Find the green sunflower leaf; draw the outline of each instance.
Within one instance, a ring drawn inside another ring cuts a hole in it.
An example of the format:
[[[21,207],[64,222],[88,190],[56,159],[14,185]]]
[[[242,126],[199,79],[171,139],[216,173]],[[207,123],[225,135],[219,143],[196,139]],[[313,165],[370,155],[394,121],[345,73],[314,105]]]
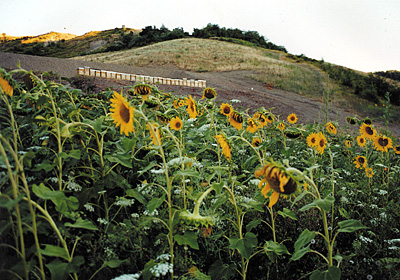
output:
[[[278,255],[288,254],[288,255],[290,254],[287,249],[285,245],[276,242],[270,241],[266,241],[266,242],[264,245],[264,251],[267,252],[273,252]]]
[[[198,250],[199,248],[198,242],[197,241],[198,235],[194,232],[187,231],[182,235],[174,235],[174,238],[178,245],[188,245],[192,248]]]
[[[45,244],[45,248],[44,249],[40,249],[40,251],[43,255],[55,257],[60,257],[68,261],[69,261],[69,257],[67,252],[64,248],[48,244]]]
[[[66,227],[81,228],[92,230],[98,230],[98,229],[91,221],[87,220],[83,220],[82,218],[78,218],[76,222],[73,224],[72,224],[68,222],[64,224]]]
[[[298,238],[294,245],[295,247],[295,251],[297,251],[303,247],[307,244],[309,244],[311,240],[315,238],[316,232],[314,231],[310,231],[307,229],[305,229]]]
[[[292,210],[285,208],[283,208],[283,211],[278,210],[278,214],[284,217],[288,217],[294,220],[297,220],[296,215]]]
[[[322,271],[316,270],[311,274],[310,279],[311,280],[339,280],[341,277],[341,271],[338,267],[334,266],[330,266],[327,271]]]
[[[258,242],[255,234],[251,232],[247,232],[244,238],[243,239],[237,238],[229,238],[230,246],[233,249],[237,249],[244,258],[249,259],[253,251],[253,248],[256,247]]]
[[[173,176],[175,177],[178,176],[195,177],[200,177],[200,174],[194,169],[188,169],[184,170],[179,170],[175,172]]]
[[[164,202],[165,198],[165,194],[162,195],[162,196],[158,198],[156,197],[152,198],[148,204],[147,207],[148,212],[151,213],[156,209]]]
[[[236,268],[235,264],[229,264],[231,265],[225,264],[221,261],[223,260],[218,260],[212,264],[208,272],[212,279],[214,279],[227,280],[234,276],[236,272]]]
[[[340,227],[338,231],[339,232],[353,232],[360,229],[365,229],[369,227],[367,227],[361,224],[362,223],[358,220],[351,219],[343,221],[342,221],[338,223],[339,227]]]

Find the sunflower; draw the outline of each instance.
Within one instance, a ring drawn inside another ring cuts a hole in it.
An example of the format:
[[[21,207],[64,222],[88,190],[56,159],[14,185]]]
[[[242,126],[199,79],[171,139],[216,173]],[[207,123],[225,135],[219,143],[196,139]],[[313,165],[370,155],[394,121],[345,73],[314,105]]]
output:
[[[177,99],[173,101],[173,107],[176,109],[180,107],[178,102],[179,102]]]
[[[307,138],[307,145],[310,147],[315,147],[317,146],[317,142],[318,134],[317,134],[313,132],[309,134]]]
[[[326,125],[326,127],[327,131],[331,134],[337,134],[337,130],[334,124],[330,122],[329,121]]]
[[[356,119],[352,117],[346,117],[346,121],[351,125],[353,125],[357,123]]]
[[[159,124],[155,123],[148,122],[146,125],[147,129],[150,131],[150,135],[152,139],[152,142],[154,146],[161,146],[161,139],[160,130],[158,129],[158,125]]]
[[[270,123],[274,122],[274,116],[272,114],[268,114],[268,116],[266,118],[268,123]]]
[[[383,152],[388,152],[389,147],[390,148],[393,148],[392,141],[392,139],[388,137],[384,136],[377,135],[374,139],[374,146],[376,149],[377,150]]]
[[[0,87],[3,91],[6,94],[11,97],[13,96],[13,88],[9,83],[7,80],[2,77],[0,77]]]
[[[363,120],[363,124],[364,123],[368,125],[372,125],[372,120],[368,118],[366,118]]]
[[[324,134],[320,132],[321,133],[318,133],[316,144],[318,145],[316,145],[317,151],[321,154],[323,154],[325,147],[326,149],[327,140]]]
[[[212,88],[208,87],[203,90],[203,95],[202,99],[206,98],[208,99],[212,99],[216,97],[217,96],[216,91]]]
[[[187,106],[187,111],[191,119],[195,119],[197,117],[196,104],[194,100],[192,98],[190,94],[188,98],[185,98],[186,104],[188,107]]]
[[[177,131],[181,129],[183,125],[182,122],[182,121],[179,117],[175,117],[173,118],[172,118],[169,124],[170,128],[175,130]]]
[[[178,103],[179,107],[183,107],[185,105],[185,101],[181,99],[181,101],[180,99]]]
[[[258,127],[254,119],[252,118],[248,118],[248,125],[246,130],[250,132],[251,133],[255,133],[257,131]]]
[[[395,152],[395,154],[400,155],[400,145],[396,145],[398,146],[394,146],[393,149]]]
[[[221,104],[220,109],[220,113],[228,117],[230,117],[230,116],[233,111],[233,110],[232,106],[226,103],[222,103],[224,104]]]
[[[292,124],[295,124],[297,122],[298,118],[296,115],[296,114],[293,113],[291,114],[287,117],[287,121]]]
[[[222,151],[228,161],[229,160],[231,159],[231,149],[227,141],[225,136],[223,135],[216,135],[215,137],[217,140],[222,149]]]
[[[285,172],[284,168],[275,163],[269,163],[264,166],[255,172],[255,177],[264,176],[264,177],[260,182],[258,186],[261,190],[261,194],[266,198],[268,197],[268,193],[272,190],[272,194],[271,194],[268,207],[272,208],[278,200],[280,195],[290,195],[294,193],[297,189],[297,185],[296,181],[292,178]]]
[[[238,130],[241,130],[242,128],[243,122],[243,118],[238,112],[234,111],[233,111],[230,116],[229,119],[230,124],[235,128]]]
[[[253,147],[259,147],[259,146],[261,143],[261,139],[259,138],[255,138],[251,141],[253,142],[251,143]]]
[[[366,143],[366,142],[365,138],[361,135],[360,134],[357,138],[357,142],[360,147],[364,147]]]
[[[371,125],[364,123],[363,123],[360,128],[360,134],[365,138],[369,140],[373,140],[375,138],[376,134],[376,130],[373,129]]]
[[[371,169],[373,168],[366,167],[365,170],[366,175],[368,178],[372,178],[374,174],[373,170]]]
[[[260,124],[261,127],[264,127],[268,125],[267,119],[263,113],[257,112],[256,112],[253,117],[253,119],[257,120]]]
[[[143,100],[147,100],[148,95],[152,94],[151,93],[151,87],[149,85],[145,84],[138,84],[134,86],[134,93],[137,95],[142,95],[143,99]]]
[[[282,131],[285,129],[285,124],[283,122],[279,122],[277,126],[278,129]]]
[[[120,134],[125,133],[126,136],[128,136],[130,132],[134,132],[133,119],[133,114],[134,108],[130,106],[130,105],[122,95],[114,91],[114,95],[112,99],[111,97],[111,107],[110,111],[113,112],[111,116],[116,124],[116,127],[120,126]]]
[[[366,168],[367,164],[367,161],[365,157],[363,156],[358,156],[354,159],[356,160],[353,162],[356,166],[356,168],[363,169],[361,168]]]
[[[351,148],[351,140],[345,140],[345,145],[347,148]]]

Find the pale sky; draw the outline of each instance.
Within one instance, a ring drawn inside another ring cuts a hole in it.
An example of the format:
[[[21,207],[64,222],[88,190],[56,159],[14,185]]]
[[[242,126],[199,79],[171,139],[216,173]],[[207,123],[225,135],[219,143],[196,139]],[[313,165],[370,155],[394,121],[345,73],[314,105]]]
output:
[[[309,57],[367,72],[394,70],[400,70],[400,0],[275,0],[230,0],[203,0],[199,1],[185,0],[77,0],[38,0],[1,0],[0,13],[0,32],[15,36],[40,35],[51,31],[81,35],[90,31],[100,31],[125,26],[131,28],[140,29],[150,25],[160,28],[162,24],[171,30],[179,26],[191,34],[194,28],[204,28],[208,23],[217,24],[221,27],[236,28],[246,31],[257,31],[272,43],[283,46],[292,54],[303,54]]]

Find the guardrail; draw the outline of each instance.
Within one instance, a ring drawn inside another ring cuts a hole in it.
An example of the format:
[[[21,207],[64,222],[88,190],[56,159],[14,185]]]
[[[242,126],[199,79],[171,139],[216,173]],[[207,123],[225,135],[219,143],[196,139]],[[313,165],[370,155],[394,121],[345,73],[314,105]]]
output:
[[[78,67],[77,70],[77,74],[86,76],[112,79],[125,80],[136,82],[144,82],[154,84],[162,84],[169,85],[182,86],[195,87],[206,88],[206,80],[196,80],[184,78],[182,79],[176,79],[160,77],[155,77],[143,75],[123,73],[116,72],[112,71],[104,70],[93,69],[89,67]]]

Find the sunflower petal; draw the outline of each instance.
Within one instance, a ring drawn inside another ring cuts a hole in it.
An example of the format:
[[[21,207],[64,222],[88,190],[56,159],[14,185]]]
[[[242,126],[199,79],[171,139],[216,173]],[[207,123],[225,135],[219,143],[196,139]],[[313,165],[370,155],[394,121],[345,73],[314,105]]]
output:
[[[279,195],[281,195],[277,192],[273,192],[270,198],[270,199],[268,207],[272,208],[272,206],[276,204],[279,198]]]

